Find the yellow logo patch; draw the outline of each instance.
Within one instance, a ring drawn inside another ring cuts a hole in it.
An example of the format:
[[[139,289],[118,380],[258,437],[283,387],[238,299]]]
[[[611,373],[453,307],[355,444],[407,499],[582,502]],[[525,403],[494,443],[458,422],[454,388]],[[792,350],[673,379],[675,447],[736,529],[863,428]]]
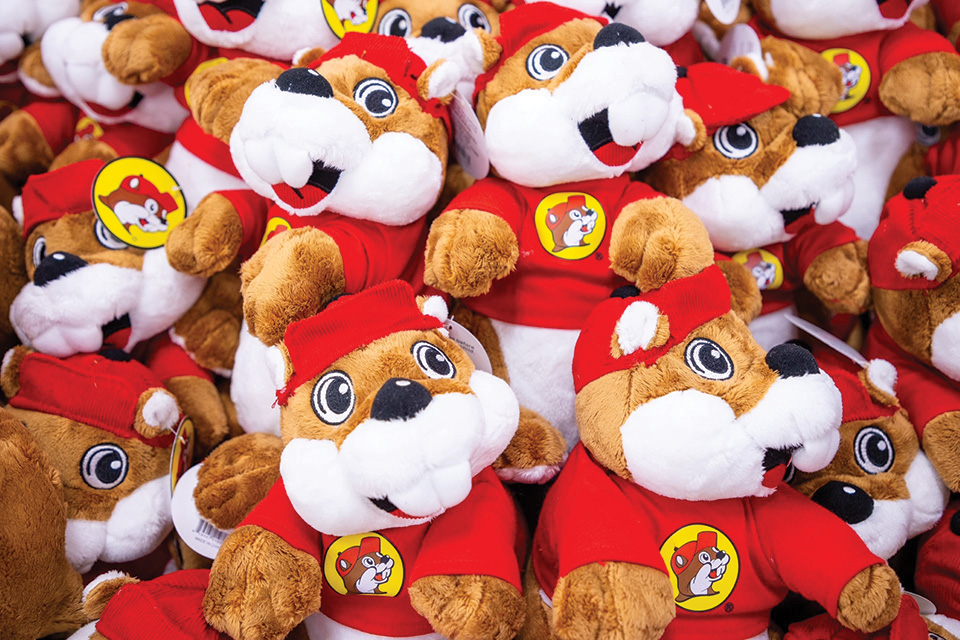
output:
[[[665,540],[660,549],[661,556],[669,569],[668,574],[672,585],[677,606],[691,612],[702,612],[711,610],[723,604],[733,592],[739,576],[739,555],[731,540],[716,528],[703,524],[692,524],[680,528]]]
[[[746,266],[755,278],[760,291],[777,289],[782,286],[784,278],[784,271],[781,261],[772,253],[764,249],[754,249],[735,253],[732,257],[733,260]]]
[[[290,223],[285,219],[278,216],[270,218],[267,222],[265,231],[260,243],[260,246],[262,246],[275,235],[291,229]]]
[[[378,0],[320,0],[325,19],[336,36],[342,39],[346,32],[356,32],[367,33],[371,32],[375,21],[379,4]]]
[[[331,588],[342,595],[382,595],[394,598],[401,592],[404,579],[404,570],[403,561],[398,550],[387,538],[375,532],[371,532],[340,537],[329,546],[325,553],[323,567],[325,579]]]
[[[169,234],[184,218],[186,213],[186,203],[179,185],[173,176],[162,166],[151,160],[137,157],[123,157],[114,160],[103,167],[95,178],[92,190],[92,200],[95,211],[100,221],[112,235],[129,246],[145,249],[153,249],[164,245]]]
[[[843,48],[832,48],[822,52],[822,57],[838,66],[843,74],[844,92],[840,100],[833,109],[831,113],[841,113],[849,110],[861,102],[866,95],[871,85],[871,70],[864,57],[854,50]]]
[[[74,139],[77,140],[86,138],[96,140],[103,136],[104,132],[102,126],[94,120],[86,116],[83,116],[76,122]]]
[[[580,192],[559,192],[547,196],[539,203],[535,212],[535,224],[539,240],[544,249],[556,257],[568,260],[578,260],[588,257],[598,249],[604,238],[606,227],[606,218],[603,208],[597,199],[588,194]]]

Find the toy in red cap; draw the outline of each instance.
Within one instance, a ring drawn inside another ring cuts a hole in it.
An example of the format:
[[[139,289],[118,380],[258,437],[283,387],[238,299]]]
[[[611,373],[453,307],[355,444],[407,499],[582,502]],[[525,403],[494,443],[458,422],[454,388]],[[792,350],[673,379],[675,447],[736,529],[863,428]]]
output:
[[[580,439],[547,496],[534,539],[531,575],[527,617],[531,638],[546,637],[573,628],[604,629],[606,634],[670,640],[703,637],[726,640],[763,637],[770,625],[770,610],[793,589],[818,602],[835,618],[855,630],[874,631],[894,619],[900,603],[899,579],[844,523],[782,482],[788,463],[812,473],[829,463],[838,447],[841,404],[837,388],[809,351],[789,343],[764,352],[730,306],[730,294],[716,265],[695,275],[672,279],[658,289],[645,292],[625,287],[597,306],[582,328],[573,363]]]
[[[796,337],[796,329],[784,316],[795,311],[794,297],[805,288],[832,312],[859,313],[868,301],[869,287],[864,260],[865,244],[857,242],[856,233],[836,220],[848,209],[854,191],[855,150],[850,137],[825,116],[843,91],[840,75],[828,62],[797,44],[770,37],[753,42],[756,48],[730,62],[745,73],[709,62],[690,67],[677,83],[686,107],[702,117],[707,135],[697,149],[679,149],[647,171],[644,178],[657,189],[684,202],[701,218],[716,249],[749,269],[764,297],[760,315],[750,327],[764,349]]]
[[[130,562],[151,553],[162,543],[172,528],[170,505],[170,451],[181,415],[176,398],[164,389],[159,377],[118,349],[100,354],[75,355],[63,360],[18,347],[5,354],[0,380],[4,394],[9,398],[9,410],[24,422],[57,469],[64,484],[67,513],[66,554],[70,562],[81,574],[90,570],[96,560],[112,563]]]
[[[437,38],[442,32],[444,40],[449,41],[457,33],[462,34],[478,28],[495,35],[499,32],[499,13],[507,8],[510,3],[506,0],[385,0],[380,2],[374,31],[384,35],[393,35],[405,38]],[[424,32],[424,28],[429,22],[432,26]],[[439,19],[444,22],[432,22]]]
[[[948,487],[954,491],[960,490],[960,467],[956,462],[956,453],[960,444],[960,286],[960,243],[956,232],[960,198],[960,175],[916,178],[886,204],[879,226],[869,244],[868,263],[877,319],[871,327],[864,348],[866,356],[889,360],[899,371],[898,398],[909,414],[929,458]]]
[[[280,640],[302,620],[310,633],[333,639],[355,637],[360,632],[377,636],[410,637],[428,634],[498,640],[513,638],[523,620],[518,554],[523,543],[514,506],[490,466],[506,448],[517,426],[519,407],[505,382],[477,369],[441,326],[447,309],[438,297],[418,303],[409,284],[392,281],[337,299],[316,316],[296,322],[287,329],[276,368],[281,386],[281,421],[285,446],[280,463],[280,480],[223,544],[213,569],[204,604],[206,619],[216,628],[238,638],[253,621],[270,620],[260,627],[263,639]],[[449,605],[480,590],[485,597],[462,615],[449,615]],[[263,577],[249,581],[251,566]]]

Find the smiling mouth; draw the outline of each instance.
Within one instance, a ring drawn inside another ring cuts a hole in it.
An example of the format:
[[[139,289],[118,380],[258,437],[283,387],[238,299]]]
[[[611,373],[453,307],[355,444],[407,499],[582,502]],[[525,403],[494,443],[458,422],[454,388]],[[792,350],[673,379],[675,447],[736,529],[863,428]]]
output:
[[[609,117],[608,108],[603,110],[583,120],[577,125],[581,136],[594,156],[607,166],[621,166],[630,162],[636,154],[642,143],[630,146],[619,145],[614,140],[609,125]]]
[[[775,488],[784,478],[793,454],[798,447],[789,447],[781,449],[766,449],[762,465],[764,471],[763,486],[770,488]]]
[[[237,32],[251,25],[256,19],[264,4],[263,0],[226,0],[222,2],[205,2],[199,5],[199,10],[203,19],[212,30],[219,31]]]
[[[798,220],[814,212],[818,203],[813,204],[802,208],[786,210],[781,210],[780,212],[784,220],[784,225],[785,227],[789,226]]]
[[[387,498],[383,498],[369,498],[370,501],[378,508],[393,516],[409,519],[420,519],[416,516],[413,516],[406,513],[401,510]]]
[[[125,314],[112,320],[101,327],[103,337],[102,342],[102,348],[109,347],[113,347],[119,349],[125,349],[130,339],[131,331],[131,323],[129,314]]]
[[[336,186],[343,170],[327,166],[321,161],[316,161],[311,175],[304,186],[296,188],[284,183],[277,183],[271,186],[278,198],[295,209],[304,209],[312,207],[328,196]]]
[[[135,92],[130,102],[125,106],[118,109],[109,109],[100,104],[87,102],[87,107],[96,114],[102,117],[112,118],[121,117],[127,114],[136,108],[144,97],[143,93]]]

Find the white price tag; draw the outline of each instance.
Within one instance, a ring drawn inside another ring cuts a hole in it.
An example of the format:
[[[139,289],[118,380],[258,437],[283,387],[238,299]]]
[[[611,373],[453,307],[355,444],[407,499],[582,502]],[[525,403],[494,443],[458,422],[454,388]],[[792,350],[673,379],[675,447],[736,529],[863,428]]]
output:
[[[199,514],[194,501],[193,494],[198,482],[198,473],[202,464],[190,468],[185,472],[176,486],[171,503],[174,526],[179,537],[192,549],[206,558],[214,559],[221,545],[232,530],[227,531],[219,529],[205,519]]]
[[[732,24],[739,14],[741,4],[741,0],[706,0],[706,3],[711,12],[717,20],[726,25]]]
[[[904,593],[914,599],[917,604],[921,615],[926,616],[936,615],[937,611],[935,604],[928,599],[918,594],[905,590]]]
[[[468,355],[477,369],[492,374],[492,366],[488,356],[484,348],[478,339],[473,334],[460,324],[449,318],[444,324],[444,328],[448,331],[450,339],[457,343]]]
[[[488,174],[490,166],[483,130],[472,107],[472,100],[464,97],[462,91],[471,91],[462,87],[470,85],[461,85],[454,93],[449,108],[453,124],[453,137],[455,153],[457,161],[470,175],[477,179],[481,179]]]
[[[868,363],[865,357],[852,347],[833,335],[819,327],[805,320],[787,313],[784,317],[791,323],[819,340],[831,348],[853,361],[862,368],[867,367]]]

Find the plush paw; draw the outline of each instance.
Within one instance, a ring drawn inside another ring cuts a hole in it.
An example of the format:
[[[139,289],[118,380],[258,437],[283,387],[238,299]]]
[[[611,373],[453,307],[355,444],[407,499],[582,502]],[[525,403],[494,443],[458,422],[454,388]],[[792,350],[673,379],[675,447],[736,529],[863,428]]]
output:
[[[614,637],[653,640],[660,637],[666,627],[676,615],[676,606],[673,599],[673,590],[668,577],[662,571],[643,566],[620,562],[608,562],[603,564],[591,563],[573,570],[558,581],[553,600],[553,626],[555,634],[563,640],[597,640]]]
[[[505,450],[492,465],[500,480],[528,484],[542,484],[553,478],[558,472],[566,456],[567,444],[561,433],[543,417],[529,409],[521,406],[520,419],[517,431]]]
[[[189,58],[192,47],[192,39],[188,31],[175,19],[165,14],[154,14],[140,18],[118,22],[110,31],[102,47],[104,65],[109,73],[123,83],[133,85],[155,82],[172,73]]]
[[[525,607],[522,594],[513,586],[501,579],[490,576],[476,575],[423,576],[409,587],[410,604],[443,636],[455,640],[511,640],[523,625]]]
[[[207,379],[188,375],[171,377],[164,381],[164,385],[176,398],[183,413],[191,418],[195,429],[196,441],[194,454],[196,459],[201,459],[228,436],[227,419],[215,385]]]
[[[199,366],[217,373],[228,373],[233,369],[234,359],[240,336],[242,316],[242,301],[239,275],[230,269],[215,274],[209,279],[198,300],[172,327],[172,337]]]
[[[867,242],[858,239],[856,242],[844,244],[827,250],[816,257],[804,275],[804,285],[812,293],[830,310],[839,313],[860,313],[867,307],[870,297],[870,283],[866,263]]]
[[[91,159],[98,159],[106,162],[110,162],[118,157],[117,152],[107,144],[98,140],[90,138],[82,138],[72,142],[55,157],[48,168],[48,171],[53,171],[71,164]]]
[[[0,175],[15,184],[22,183],[31,175],[45,172],[54,158],[54,153],[47,142],[36,120],[29,114],[24,111],[16,111],[0,121]]]
[[[104,609],[114,595],[124,586],[130,584],[138,584],[140,580],[120,571],[109,571],[98,576],[86,586],[83,596],[82,605],[84,616],[91,621],[100,618]]]
[[[508,275],[514,268],[519,256],[518,240],[510,227],[502,218],[488,212],[470,209],[446,211],[432,223],[427,241],[425,275],[425,282],[457,297],[469,297],[481,295],[488,292],[493,282]]]
[[[265,60],[246,58],[238,58],[195,71],[186,82],[185,89],[193,117],[203,130],[228,145],[233,128],[239,120],[245,102],[254,89],[264,83],[277,78],[284,69],[277,65]]]
[[[913,121],[932,126],[944,126],[960,120],[960,59],[955,53],[931,52],[914,56],[896,64],[884,76],[879,89],[881,102],[894,113],[907,117]]]
[[[203,614],[210,625],[234,638],[245,640],[281,640],[309,614],[319,610],[323,577],[319,565],[313,556],[292,547],[275,534],[255,526],[245,526],[229,535],[220,550],[211,570],[209,584],[203,602]]]
[[[610,249],[611,268],[619,275],[634,283],[642,292],[656,289],[667,282],[699,273],[714,262],[714,253],[707,231],[696,215],[678,200],[662,196],[632,203],[623,209],[613,226]]]
[[[861,571],[848,582],[841,592],[838,604],[838,621],[848,628],[865,633],[875,632],[891,623],[899,611],[901,593],[898,576],[886,563],[869,567]]]
[[[214,450],[205,460],[198,474],[198,482],[194,492],[194,500],[200,515],[221,529],[234,529],[266,495],[279,476],[280,457],[283,449],[283,444],[279,437],[258,433],[249,433],[230,439]]]
[[[239,213],[229,199],[218,193],[210,193],[199,202],[191,215],[171,231],[166,244],[168,260],[171,266],[178,271],[191,275],[208,277],[225,268],[236,258],[242,241],[243,229]]]
[[[270,239],[243,265],[241,274],[245,316],[251,333],[267,345],[274,345],[281,341],[287,326],[292,322],[313,316],[334,296],[344,292],[345,280],[342,257],[334,240],[321,231],[309,227],[284,232]]]
[[[954,411],[941,414],[928,422],[923,432],[922,442],[924,451],[943,481],[952,492],[960,492],[960,460],[956,454],[960,449],[960,411]]]

